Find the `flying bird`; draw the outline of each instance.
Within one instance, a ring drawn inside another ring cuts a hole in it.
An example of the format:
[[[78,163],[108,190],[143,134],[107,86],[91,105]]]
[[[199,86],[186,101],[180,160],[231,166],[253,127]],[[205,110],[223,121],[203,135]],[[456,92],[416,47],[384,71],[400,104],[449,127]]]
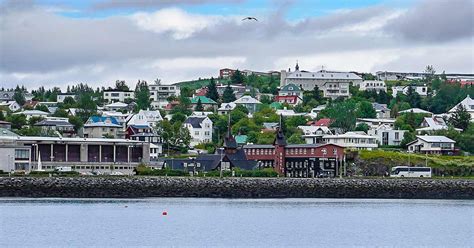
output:
[[[248,20],[251,21],[251,20],[258,21],[258,19],[254,17],[245,17],[247,18],[243,18],[242,21]]]

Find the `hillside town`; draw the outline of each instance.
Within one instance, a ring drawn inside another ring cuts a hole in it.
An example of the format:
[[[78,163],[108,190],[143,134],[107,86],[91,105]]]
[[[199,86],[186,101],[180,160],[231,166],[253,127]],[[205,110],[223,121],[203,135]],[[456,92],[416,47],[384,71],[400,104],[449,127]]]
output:
[[[234,174],[235,170],[260,172],[283,177],[330,177],[354,175],[354,155],[359,151],[369,151],[402,154],[421,154],[439,157],[447,156],[468,156],[474,152],[474,74],[437,73],[432,66],[427,66],[423,72],[401,72],[381,71],[376,74],[327,70],[307,71],[297,63],[294,67],[285,70],[262,72],[224,68],[219,71],[216,77],[172,84],[157,79],[152,82],[138,80],[134,89],[131,82],[117,80],[113,86],[94,89],[86,84],[69,85],[64,89],[58,87],[29,89],[20,85],[13,89],[1,88],[0,93],[0,168],[3,172],[29,173],[35,171],[71,170],[85,175],[106,174],[126,175],[135,173],[155,171],[180,172],[184,175]]]

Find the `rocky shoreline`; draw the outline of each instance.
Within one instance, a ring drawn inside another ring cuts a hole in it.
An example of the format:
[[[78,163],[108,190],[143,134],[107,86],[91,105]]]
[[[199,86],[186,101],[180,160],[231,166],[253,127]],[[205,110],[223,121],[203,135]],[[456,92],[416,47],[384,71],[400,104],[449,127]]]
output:
[[[0,181],[0,197],[50,197],[73,198],[132,198],[155,197],[198,197],[221,198],[382,198],[405,199],[474,199],[474,180],[454,179],[307,179],[285,178],[199,178],[177,177],[46,177],[2,177]]]

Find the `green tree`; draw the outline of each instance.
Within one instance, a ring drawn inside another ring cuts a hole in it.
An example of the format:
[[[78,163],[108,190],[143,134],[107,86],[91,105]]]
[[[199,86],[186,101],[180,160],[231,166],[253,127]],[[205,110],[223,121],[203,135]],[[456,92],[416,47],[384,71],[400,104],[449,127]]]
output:
[[[97,105],[92,99],[92,93],[86,92],[85,92],[79,95],[78,107],[80,105],[80,109],[76,112],[76,114],[81,119],[83,123],[86,122],[89,117],[97,113]]]
[[[53,116],[56,117],[61,117],[66,118],[68,117],[68,113],[65,109],[59,108],[54,112]]]
[[[180,112],[173,114],[172,119],[171,117],[171,121],[172,123],[179,122],[184,122],[186,119],[186,115],[182,113],[178,113]]]
[[[190,88],[186,86],[182,87],[180,89],[180,96],[188,97],[192,97],[193,94],[193,90]]]
[[[215,81],[213,77],[211,77],[209,85],[207,86],[208,90],[206,94],[206,98],[207,97],[217,102],[219,98],[219,93],[218,95],[217,87]]]
[[[23,106],[26,102],[26,100],[24,96],[24,93],[18,85],[17,86],[15,90],[15,94],[14,92],[13,99],[21,106]]]
[[[364,123],[360,123],[356,126],[355,131],[362,131],[366,133],[368,132],[369,128],[368,124]]]
[[[69,97],[65,97],[63,103],[63,107],[66,108],[73,108],[77,106],[76,103],[75,99],[73,97],[67,96]]]
[[[298,130],[300,131],[294,133],[288,138],[287,142],[290,144],[305,144],[305,140],[302,137],[303,134],[301,130]]]
[[[467,129],[470,123],[470,119],[471,117],[469,113],[467,111],[462,104],[460,104],[456,107],[456,111],[454,112],[449,120],[450,124],[457,128],[459,128],[465,130]]]
[[[333,120],[331,127],[340,128],[344,132],[346,132],[354,129],[356,125],[356,102],[351,99],[341,102],[336,101],[329,104],[320,114],[317,118],[325,118],[323,117],[329,118]]]
[[[245,82],[245,76],[238,70],[236,70],[231,76],[231,80],[232,84],[244,84]]]
[[[0,121],[4,121],[5,120],[5,116],[4,115],[3,110],[0,109]]]
[[[84,123],[80,117],[76,116],[69,116],[68,120],[73,126],[74,124],[74,128],[77,133],[82,127],[83,127]]]
[[[30,117],[28,121],[28,123],[31,127],[32,126],[37,123],[43,120],[45,118],[41,117],[37,117],[33,116],[34,117]]]
[[[235,95],[229,83],[225,89],[223,93],[222,99],[224,103],[227,103],[235,101],[236,99]]]
[[[48,113],[49,113],[49,110],[47,106],[45,105],[39,104],[34,108],[37,110],[42,111]]]
[[[406,95],[407,97],[408,102],[412,108],[419,108],[421,103],[421,99],[420,95],[416,92],[414,87],[408,87],[408,90]]]
[[[129,87],[128,86],[124,80],[116,80],[115,85],[115,89],[119,91],[130,91]]]
[[[376,112],[371,103],[366,101],[363,101],[358,104],[357,114],[356,114],[358,118],[375,118],[376,116]]]
[[[27,124],[26,116],[23,114],[14,114],[10,115],[6,118],[8,122],[10,122],[12,126],[13,129],[20,129],[25,125]]]
[[[204,111],[204,107],[203,106],[200,98],[199,98],[197,103],[196,104],[195,109],[193,110],[198,111]]]
[[[148,86],[146,81],[140,81],[140,79],[137,83],[135,91],[136,104],[136,108],[139,110],[144,110],[149,109],[151,104],[150,93]]]
[[[237,105],[234,109],[235,110],[240,111],[246,114],[250,113],[249,112],[249,111],[245,106],[241,105]]]
[[[406,132],[405,131],[404,136],[400,144],[400,146],[406,148],[408,143],[412,142],[412,141],[416,140],[416,134],[415,136],[414,132]]]

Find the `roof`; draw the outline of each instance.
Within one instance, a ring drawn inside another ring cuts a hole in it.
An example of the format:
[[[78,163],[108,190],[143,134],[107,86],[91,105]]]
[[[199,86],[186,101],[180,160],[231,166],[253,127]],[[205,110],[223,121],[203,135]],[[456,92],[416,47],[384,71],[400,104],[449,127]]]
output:
[[[327,127],[331,124],[332,120],[328,118],[323,118],[319,120],[313,125],[316,126],[325,126]]]
[[[268,144],[247,144],[249,145],[244,145],[243,147],[244,149],[249,148],[274,148],[274,145]]]
[[[291,72],[287,75],[287,79],[300,79],[304,78],[311,79],[328,79],[335,80],[333,79],[344,80],[361,80],[363,79],[354,73],[348,72],[341,72],[329,71],[321,70],[316,72],[302,71],[296,70],[298,71]]]
[[[390,111],[390,110],[387,106],[387,104],[382,104],[374,102],[372,104],[373,108],[377,111]]]
[[[433,143],[431,142],[448,143],[455,143],[455,141],[444,136],[438,136],[425,135],[421,136],[416,136],[417,138],[427,142]]]
[[[184,123],[186,124],[190,124],[193,128],[202,128],[201,123],[208,117],[204,116],[191,116],[187,118]]]
[[[248,136],[246,135],[237,135],[236,134],[235,139],[238,145],[239,144],[246,144],[247,142]]]
[[[470,112],[474,111],[474,99],[472,99],[468,94],[465,99],[464,99],[459,103],[448,111],[449,112],[455,112],[457,107],[461,104],[466,110],[466,111]]]
[[[250,96],[246,95],[247,96],[242,96],[242,97],[234,101],[233,103],[238,104],[261,104],[261,102],[254,98]]]
[[[63,126],[74,127],[74,125],[73,125],[66,120],[50,120],[46,119],[34,124],[36,126]]]
[[[295,84],[291,83],[289,84],[288,84],[284,86],[280,89],[280,93],[281,91],[290,92],[298,92],[302,91],[300,87]]]
[[[22,141],[29,141],[33,142],[50,141],[55,142],[59,141],[70,142],[92,143],[96,142],[101,143],[130,143],[141,144],[145,142],[126,139],[102,138],[81,138],[75,137],[77,138],[61,137],[54,137],[32,136],[16,136],[14,137],[2,137],[2,139],[6,139]]]
[[[14,113],[12,114],[16,114],[33,115],[50,115],[50,113],[38,110],[25,110],[25,111]]]
[[[116,102],[109,104],[105,105],[105,107],[112,108],[124,108],[128,107],[128,104],[120,102]]]
[[[368,135],[364,132],[360,132],[354,131],[356,132],[347,132],[343,134],[331,135],[327,135],[323,136],[324,139],[331,138],[364,138],[375,139],[376,137]]]
[[[85,127],[122,127],[116,118],[112,117],[96,116],[89,117],[89,118],[84,126]]]
[[[220,111],[233,110],[236,106],[236,104],[232,102],[228,103],[222,103],[220,107],[217,109]]]
[[[0,128],[0,137],[16,137],[19,135],[9,130],[4,128]]]
[[[279,125],[279,123],[275,122],[263,122],[264,129],[274,129],[278,127]]]
[[[283,107],[281,103],[279,102],[272,102],[270,105],[271,108],[278,109],[282,109]]]
[[[199,100],[200,100],[202,104],[218,104],[215,101],[205,96],[197,96],[191,99],[191,101],[192,104],[197,104]]]
[[[411,112],[416,114],[419,113],[424,114],[428,114],[432,115],[434,113],[418,108],[413,108],[405,110],[397,112],[400,113],[406,113]]]

